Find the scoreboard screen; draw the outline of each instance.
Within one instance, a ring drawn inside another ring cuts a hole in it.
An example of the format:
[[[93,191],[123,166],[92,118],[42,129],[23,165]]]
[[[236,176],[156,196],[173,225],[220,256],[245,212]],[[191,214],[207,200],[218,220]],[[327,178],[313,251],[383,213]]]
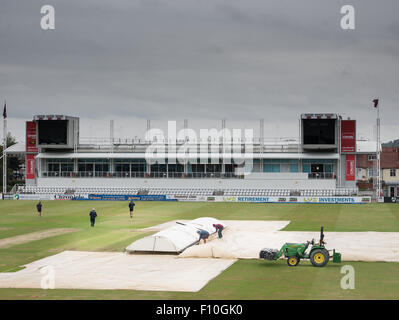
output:
[[[303,145],[335,145],[335,129],[336,119],[303,119]]]
[[[68,120],[38,120],[38,145],[67,145]]]

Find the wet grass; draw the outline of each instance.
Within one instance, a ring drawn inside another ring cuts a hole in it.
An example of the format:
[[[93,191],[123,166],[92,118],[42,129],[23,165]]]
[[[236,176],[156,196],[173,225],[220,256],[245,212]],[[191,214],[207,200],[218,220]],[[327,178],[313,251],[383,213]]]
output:
[[[339,204],[276,204],[161,202],[136,202],[134,217],[130,220],[127,202],[67,201],[43,201],[43,210],[41,219],[36,214],[34,201],[11,201],[0,201],[0,239],[53,228],[75,228],[79,231],[16,245],[8,248],[0,249],[0,272],[17,272],[27,263],[67,250],[106,251],[120,252],[132,242],[151,233],[139,231],[139,229],[177,219],[192,219],[206,216],[226,220],[289,220],[292,222],[283,230],[298,231],[318,231],[322,224],[326,231],[364,231],[399,232],[399,204],[341,205]],[[295,268],[288,267],[285,261],[239,260],[220,275],[211,281],[198,293],[186,293],[122,290],[52,290],[30,289],[0,289],[0,299],[399,299],[399,277],[392,276],[399,273],[399,263],[344,263],[354,266],[357,285],[354,290],[343,290],[340,286],[342,265],[330,264],[324,268],[314,268],[307,261],[303,261]],[[95,227],[90,227],[89,212],[93,206],[97,209],[98,217]]]

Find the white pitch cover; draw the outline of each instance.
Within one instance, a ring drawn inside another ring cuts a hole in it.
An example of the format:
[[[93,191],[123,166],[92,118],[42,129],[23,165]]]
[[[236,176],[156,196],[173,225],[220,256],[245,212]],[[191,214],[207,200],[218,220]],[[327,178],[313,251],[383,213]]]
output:
[[[180,253],[188,247],[193,245],[198,241],[199,237],[197,231],[200,229],[205,230],[212,234],[216,232],[216,231],[212,224],[220,224],[226,227],[226,224],[212,217],[202,217],[182,224],[178,224],[149,236],[145,237],[134,242],[126,248],[126,252],[161,252]]]

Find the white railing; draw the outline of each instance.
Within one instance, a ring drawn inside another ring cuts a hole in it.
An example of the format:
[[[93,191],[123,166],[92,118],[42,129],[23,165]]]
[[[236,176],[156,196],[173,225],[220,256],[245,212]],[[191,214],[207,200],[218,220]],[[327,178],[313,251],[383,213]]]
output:
[[[41,178],[46,178],[52,177],[57,178],[212,178],[216,179],[237,178],[243,178],[243,175],[238,175],[234,173],[206,172],[208,173],[200,172],[196,173],[170,172],[153,172],[149,173],[141,172],[116,172],[112,173],[108,172],[95,172],[89,171],[91,172],[42,172]]]

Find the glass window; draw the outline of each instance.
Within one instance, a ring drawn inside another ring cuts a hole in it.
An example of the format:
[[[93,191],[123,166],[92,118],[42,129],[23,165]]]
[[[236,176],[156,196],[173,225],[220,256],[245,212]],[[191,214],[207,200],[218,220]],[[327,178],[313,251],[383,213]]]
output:
[[[129,172],[130,170],[130,164],[126,163],[117,163],[115,166],[115,171],[118,172]]]
[[[152,165],[151,166],[151,172],[164,172],[168,171],[166,169],[166,164],[154,164]]]
[[[255,160],[252,165],[252,172],[260,172],[260,164],[258,161],[256,164]]]
[[[331,164],[325,164],[324,167],[324,172],[331,173],[333,172],[333,165]]]
[[[294,172],[294,173],[299,171],[299,167],[297,163],[295,164],[291,164],[290,167],[290,172]]]
[[[50,172],[71,172],[73,171],[74,163],[72,159],[48,159],[47,161],[46,159],[47,165],[47,170]]]
[[[272,164],[272,172],[280,172],[280,164]]]
[[[271,164],[264,164],[263,168],[263,172],[272,172],[272,168]]]
[[[146,165],[143,163],[135,163],[137,164],[132,163],[131,166],[131,171],[134,172],[146,172]]]
[[[107,163],[95,163],[95,171],[98,172],[108,172],[109,166]]]
[[[168,164],[168,172],[184,172],[184,166],[181,164]]]
[[[114,164],[115,162],[115,172],[142,172],[146,172],[147,164],[146,160],[144,159],[115,159]],[[158,172],[159,168],[158,164],[152,166],[152,168],[157,171],[152,171],[154,172]]]
[[[298,160],[296,159],[264,159],[263,162],[263,172],[298,172],[299,170]]]
[[[108,172],[109,170],[109,160],[107,159],[79,159],[78,162],[78,171],[81,172],[93,172],[93,170],[96,172]]]
[[[60,164],[58,163],[49,163],[48,166],[48,171],[53,172],[59,172],[60,168]]]
[[[396,177],[396,169],[390,169],[390,176],[392,177]]]
[[[234,164],[225,164],[225,172],[228,173],[233,173],[235,169],[236,165]]]
[[[198,173],[205,172],[205,168],[204,164],[192,164],[192,172],[194,173]]]
[[[206,167],[206,172],[212,173],[221,172],[221,169],[219,164],[207,164]]]
[[[73,164],[74,163],[61,163],[61,171],[64,172],[72,172],[74,167]]]

